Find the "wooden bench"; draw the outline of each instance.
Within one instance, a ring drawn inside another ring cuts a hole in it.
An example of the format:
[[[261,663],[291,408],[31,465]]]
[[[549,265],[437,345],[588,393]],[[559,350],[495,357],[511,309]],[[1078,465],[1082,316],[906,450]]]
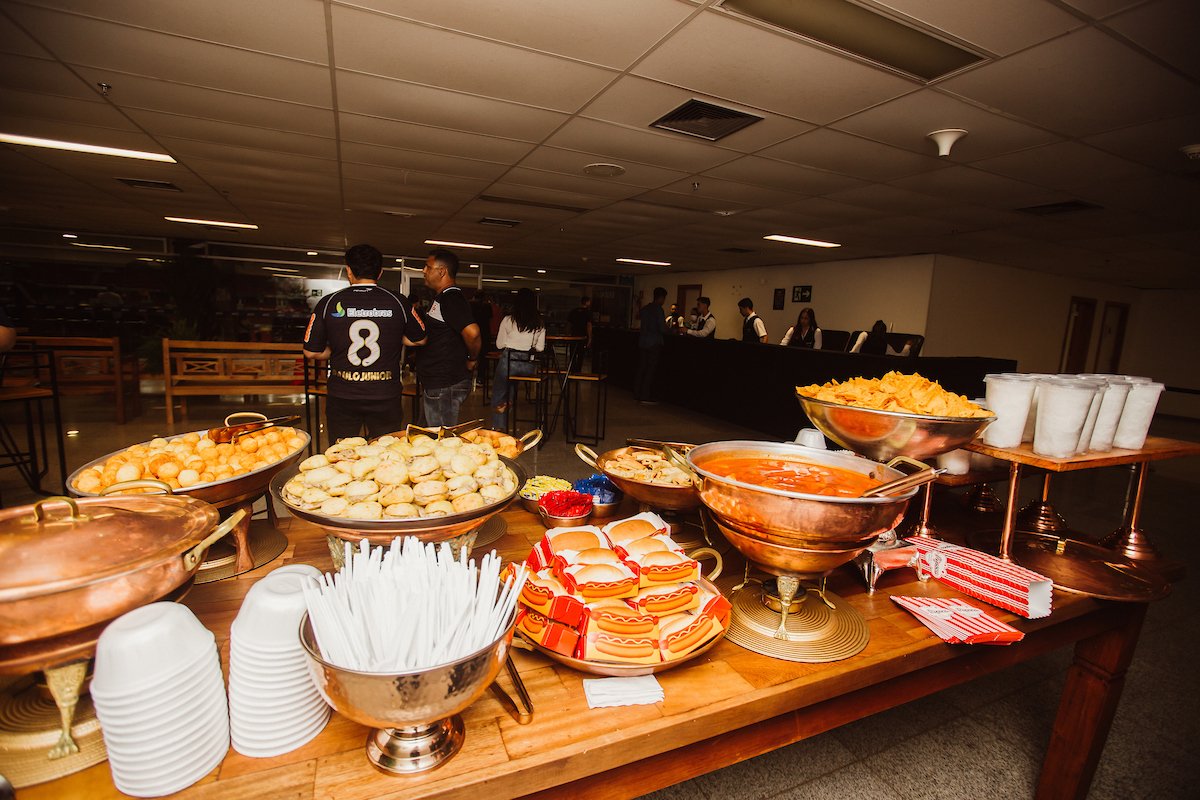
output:
[[[122,353],[120,338],[19,336],[16,349],[10,354],[10,361],[15,364],[20,360],[22,347],[52,352],[56,371],[59,396],[110,394],[114,395],[116,423],[125,424],[128,409],[135,416],[140,414],[140,375],[138,357],[133,353]],[[44,369],[39,371],[38,379],[44,383],[49,381]],[[130,402],[126,404],[127,394]]]
[[[162,339],[167,424],[174,424],[174,403],[180,402],[182,420],[187,416],[186,397],[193,396],[299,394],[303,391],[303,357],[301,343],[271,343],[177,340]]]

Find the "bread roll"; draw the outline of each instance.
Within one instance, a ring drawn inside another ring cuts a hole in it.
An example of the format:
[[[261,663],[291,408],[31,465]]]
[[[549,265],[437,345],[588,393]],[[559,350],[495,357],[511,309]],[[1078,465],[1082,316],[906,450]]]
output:
[[[675,551],[666,549],[658,551],[649,552],[641,559],[640,564],[645,567],[667,567],[680,565],[691,562],[691,559]]]
[[[669,551],[667,544],[659,538],[653,537],[646,537],[635,540],[623,545],[625,549],[633,559],[644,564],[643,557],[650,553],[662,551]]]
[[[576,564],[585,564],[589,565],[600,564],[611,564],[615,565],[619,563],[620,559],[616,552],[607,548],[596,547],[579,551],[574,560]]]
[[[552,536],[549,541],[550,551],[556,554],[565,550],[581,551],[593,548],[602,548],[604,544],[595,532],[580,530],[570,530]]]
[[[623,544],[650,536],[659,531],[652,523],[644,519],[631,519],[616,524],[608,530],[609,537],[616,543]]]
[[[625,572],[615,565],[602,563],[585,565],[574,572],[575,579],[578,584],[593,583],[610,583],[624,580],[629,577]]]

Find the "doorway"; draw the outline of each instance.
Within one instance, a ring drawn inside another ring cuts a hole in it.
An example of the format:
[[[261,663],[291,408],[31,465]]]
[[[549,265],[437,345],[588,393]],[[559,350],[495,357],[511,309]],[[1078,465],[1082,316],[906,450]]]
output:
[[[1096,309],[1096,300],[1092,298],[1072,297],[1070,304],[1060,363],[1059,371],[1066,374],[1081,373],[1087,369],[1086,363]]]
[[[692,309],[696,307],[697,301],[702,294],[702,285],[679,285],[677,288],[677,298],[676,302],[680,311],[684,319],[690,323]]]
[[[1101,319],[1101,328],[1093,372],[1117,374],[1130,307],[1127,303],[1105,301]]]

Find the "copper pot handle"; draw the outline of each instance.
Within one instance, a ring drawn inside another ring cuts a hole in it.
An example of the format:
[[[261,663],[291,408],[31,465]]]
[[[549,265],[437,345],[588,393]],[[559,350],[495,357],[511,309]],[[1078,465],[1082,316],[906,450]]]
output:
[[[224,421],[224,426],[227,427],[231,426],[231,420],[241,417],[248,417],[252,418],[256,421],[264,421],[268,419],[266,415],[259,412],[254,412],[245,411],[241,412],[235,412],[228,415],[227,416]]]
[[[888,468],[896,468],[898,464],[902,464],[913,467],[918,471],[929,469],[929,465],[907,456],[899,455],[891,459],[886,465]]]
[[[183,554],[183,565],[185,569],[189,573],[199,565],[205,553],[210,546],[230,532],[246,515],[245,509],[238,509],[229,517],[216,526],[211,533],[191,550]]]
[[[534,448],[543,440],[543,431],[540,429],[534,429],[521,436],[518,440],[522,447],[521,452]]]
[[[574,450],[577,456],[586,464],[594,469],[598,469],[598,456],[595,451],[580,442],[575,446]]]
[[[105,496],[128,490],[141,488],[156,489],[160,491],[164,494],[171,495],[173,492],[172,488],[166,483],[162,481],[154,479],[137,479],[133,480],[116,483],[100,491],[100,496]]]
[[[699,547],[685,554],[694,560],[706,557],[712,557],[716,562],[714,567],[711,572],[703,577],[711,581],[715,581],[720,575],[723,569],[723,558],[720,552],[712,548],[706,547]]]
[[[44,522],[47,518],[47,514],[44,507],[49,504],[59,502],[67,504],[71,511],[70,520],[80,522],[87,521],[91,518],[88,515],[80,513],[77,502],[72,498],[64,496],[52,496],[44,499],[34,504],[34,516],[33,518],[35,522]]]

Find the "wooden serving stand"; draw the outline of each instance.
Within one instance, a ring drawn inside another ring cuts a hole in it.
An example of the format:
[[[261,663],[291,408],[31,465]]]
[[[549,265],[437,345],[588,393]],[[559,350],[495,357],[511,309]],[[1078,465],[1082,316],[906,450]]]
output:
[[[1029,621],[988,606],[988,612],[1027,633],[1023,643],[1008,647],[948,646],[890,599],[889,594],[951,597],[982,606],[933,581],[921,583],[910,570],[888,572],[870,596],[851,566],[832,574],[829,587],[848,601],[870,626],[870,643],[859,655],[831,664],[804,664],[771,659],[723,640],[701,657],[658,676],[666,698],[659,704],[589,710],[581,683],[587,677],[534,652],[513,654],[536,711],[531,724],[519,725],[489,693],[465,711],[466,741],[462,751],[437,771],[401,779],[377,773],[363,752],[368,729],[335,713],[328,727],[312,741],[287,755],[256,760],[231,751],[217,769],[177,797],[408,798],[633,797],[724,767],[1074,643],[1075,651],[1038,786],[1038,798],[1085,797],[1100,756],[1145,614],[1145,603],[1100,603],[1085,597],[1056,593],[1051,617]],[[185,601],[217,637],[228,670],[229,628],[249,587],[271,570],[268,566],[229,580],[197,586]],[[22,800],[121,798],[104,763],[73,775],[21,791]],[[323,531],[299,520],[284,520],[291,544],[279,563],[310,563],[326,570],[331,565]],[[505,559],[523,559],[544,531],[535,516],[515,505],[502,514],[508,530],[496,548]],[[727,592],[742,570],[733,552],[720,588]],[[501,684],[512,695],[506,675]]]

